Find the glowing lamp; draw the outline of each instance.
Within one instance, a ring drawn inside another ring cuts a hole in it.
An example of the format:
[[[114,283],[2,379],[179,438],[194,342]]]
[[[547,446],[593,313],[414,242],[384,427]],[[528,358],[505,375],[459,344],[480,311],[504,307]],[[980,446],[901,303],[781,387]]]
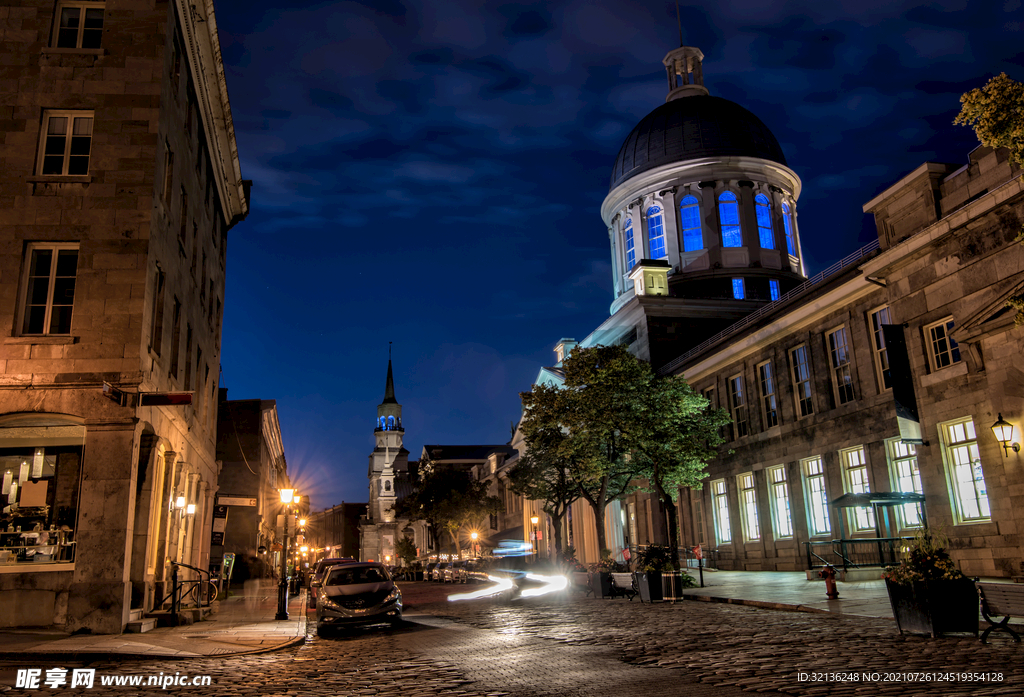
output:
[[[1020,444],[1015,442],[1011,443],[1013,436],[1013,425],[1003,420],[1000,412],[997,421],[991,428],[996,438],[1000,443],[1004,450],[1004,457],[1008,456],[1010,448],[1016,453],[1020,452]]]
[[[191,503],[187,505],[186,509],[186,513],[189,515],[194,515],[196,509],[196,505],[193,503]]]
[[[178,496],[175,503],[175,507],[179,509],[184,508],[186,500],[184,496]]]
[[[297,500],[297,497],[294,497],[295,489],[281,489],[280,492],[281,502],[284,504],[289,504],[293,502],[293,500]]]

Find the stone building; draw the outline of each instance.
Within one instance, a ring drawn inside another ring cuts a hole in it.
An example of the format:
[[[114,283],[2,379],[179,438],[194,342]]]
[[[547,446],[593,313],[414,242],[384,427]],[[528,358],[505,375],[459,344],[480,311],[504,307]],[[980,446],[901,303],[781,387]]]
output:
[[[121,1],[116,3],[16,0],[1,7],[0,116],[4,136],[0,148],[0,459],[5,478],[0,533],[7,563],[0,565],[0,624],[53,626],[116,633],[166,595],[170,560],[207,568],[217,474],[215,435],[227,233],[248,211],[248,184],[241,177],[212,3]]]
[[[227,388],[221,388],[218,412],[216,457],[221,463],[211,545],[210,568],[220,568],[226,554],[233,555],[236,565],[257,554],[265,555],[266,562],[276,569],[280,566],[280,552],[276,548],[282,544],[276,521],[282,510],[279,489],[292,487],[288,474],[275,400],[226,400]],[[294,537],[295,527],[290,523],[289,534]]]
[[[998,444],[990,427],[1002,419],[1012,425],[1018,442],[1024,413],[1024,328],[1015,326],[1005,300],[1024,290],[1024,247],[1014,241],[1024,219],[1021,170],[1009,164],[1006,152],[977,148],[965,166],[926,163],[865,205],[875,217],[879,238],[811,279],[805,279],[796,220],[800,183],[766,126],[739,106],[707,96],[699,50],[681,47],[665,56],[670,95],[627,138],[614,164],[611,189],[600,211],[610,231],[614,296],[610,317],[578,345],[624,344],[663,374],[679,375],[734,418],[719,458],[710,464],[703,490],[680,492],[679,511],[684,545],[704,544],[724,569],[805,569],[821,557],[837,561],[831,540],[848,538],[847,553],[864,560],[863,539],[909,536],[926,522],[943,527],[952,540],[953,555],[965,573],[998,576],[1021,574],[1020,497],[1024,490],[1019,453]],[[606,517],[612,554],[622,560],[625,549],[668,539],[662,505],[641,492],[610,504]],[[593,525],[578,502],[566,531],[582,560],[597,561]],[[537,383],[560,383],[560,361],[578,344],[562,339],[556,348],[558,365],[541,370]],[[866,504],[837,509],[835,500],[848,495],[844,502]]]
[[[360,550],[359,521],[366,515],[367,503],[349,503],[343,502],[322,511],[310,513],[307,528],[307,542],[313,552],[313,559],[338,557],[359,558]]]

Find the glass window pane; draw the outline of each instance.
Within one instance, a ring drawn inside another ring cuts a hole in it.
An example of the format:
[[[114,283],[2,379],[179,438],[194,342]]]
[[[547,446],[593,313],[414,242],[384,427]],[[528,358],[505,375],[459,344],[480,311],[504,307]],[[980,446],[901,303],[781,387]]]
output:
[[[77,46],[80,12],[80,8],[70,7],[62,7],[61,12],[60,21],[58,30],[57,45],[58,48],[76,48]]]
[[[78,250],[63,249],[58,251],[57,255],[56,276],[75,276],[77,272]],[[46,250],[49,255],[49,250]]]

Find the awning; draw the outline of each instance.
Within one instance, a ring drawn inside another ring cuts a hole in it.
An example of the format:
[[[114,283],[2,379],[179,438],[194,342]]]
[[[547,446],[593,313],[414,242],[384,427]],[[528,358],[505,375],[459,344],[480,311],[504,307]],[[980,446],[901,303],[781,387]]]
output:
[[[832,501],[832,505],[838,508],[857,507],[892,506],[924,502],[926,497],[922,494],[903,492],[870,492],[861,494],[848,493]]]

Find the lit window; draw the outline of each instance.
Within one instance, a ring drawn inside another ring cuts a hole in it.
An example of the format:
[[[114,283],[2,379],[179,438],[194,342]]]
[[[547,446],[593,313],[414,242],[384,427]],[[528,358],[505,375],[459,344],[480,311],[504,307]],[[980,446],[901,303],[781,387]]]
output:
[[[72,314],[76,283],[79,249],[77,244],[52,244],[30,243],[26,255],[26,265],[23,276],[21,335],[69,335],[71,331]]]
[[[948,367],[955,363],[960,362],[961,358],[957,342],[950,337],[950,333],[954,326],[954,321],[951,317],[926,327],[926,334],[929,344],[929,357],[931,365],[933,371]]]
[[[626,245],[626,257],[627,271],[631,270],[635,264],[635,251],[632,219],[627,217],[625,224],[624,230]]]
[[[791,350],[790,355],[792,371],[793,388],[799,417],[804,417],[813,414],[813,405],[811,395],[811,383],[809,357],[806,345],[801,345]]]
[[[59,2],[57,13],[58,25],[56,29],[55,44],[56,48],[70,48],[99,49],[101,44],[104,8],[103,4],[94,2]]]
[[[753,473],[738,475],[737,480],[739,492],[741,519],[744,537],[744,541],[755,541],[760,539],[760,534],[756,501],[756,492]]]
[[[732,293],[734,299],[744,299],[745,295],[744,280],[741,278],[732,278]]]
[[[764,249],[775,249],[773,230],[771,220],[771,212],[770,203],[768,197],[763,194],[758,194],[755,198],[755,206],[756,216],[759,233],[760,246]]]
[[[793,530],[788,487],[785,466],[779,465],[768,469],[769,494],[775,535],[780,538],[788,538],[793,536]]]
[[[838,404],[844,404],[854,400],[855,396],[852,374],[852,361],[847,334],[845,327],[841,327],[827,334],[829,352],[832,369],[832,378]]]
[[[844,481],[848,493],[861,494],[870,493],[869,477],[864,448],[860,446],[840,451],[840,455],[844,473]],[[875,530],[875,519],[873,509],[866,507],[855,507],[852,515],[853,529],[856,532]]]
[[[797,255],[794,229],[794,225],[792,217],[792,210],[788,203],[783,203],[782,206],[784,227],[786,236],[787,248],[789,254],[793,256]]]
[[[770,298],[773,302],[779,300],[781,296],[780,289],[779,281],[775,279],[769,279],[769,284]]]
[[[773,371],[771,362],[768,361],[758,366],[758,372],[763,408],[763,416],[765,429],[778,425],[778,414]]]
[[[736,194],[726,191],[718,197],[718,204],[722,238],[724,247],[742,247],[742,240],[739,219],[739,209]]]
[[[711,483],[715,529],[718,543],[721,544],[731,542],[731,532],[726,484],[725,480],[718,480]]]
[[[647,211],[648,231],[650,255],[650,259],[662,259],[667,257],[665,242],[664,217],[660,206],[655,205],[650,207]]]
[[[828,500],[822,461],[819,456],[802,461],[805,481],[810,530],[812,535],[824,535],[829,534],[831,530],[829,517]]]
[[[729,379],[730,407],[733,419],[733,439],[748,435],[747,409],[742,376],[737,375]]]
[[[51,111],[44,111],[42,136],[40,144],[39,175],[87,175],[89,171],[93,122],[93,111]]]
[[[950,488],[955,502],[955,517],[957,523],[989,521],[991,514],[973,419],[967,418],[939,425],[939,429]]]
[[[875,368],[881,390],[891,389],[891,372],[882,328],[882,324],[891,324],[889,307],[882,307],[870,313]]]
[[[917,458],[915,445],[902,443],[898,437],[886,441],[886,449],[891,474],[895,490],[899,492],[923,494],[923,488]],[[901,528],[914,528],[922,526],[922,520],[920,504],[905,504],[899,507],[900,523]]]
[[[680,203],[680,217],[683,234],[683,240],[684,252],[698,251],[704,248],[702,236],[699,203],[695,196],[685,196]]]

